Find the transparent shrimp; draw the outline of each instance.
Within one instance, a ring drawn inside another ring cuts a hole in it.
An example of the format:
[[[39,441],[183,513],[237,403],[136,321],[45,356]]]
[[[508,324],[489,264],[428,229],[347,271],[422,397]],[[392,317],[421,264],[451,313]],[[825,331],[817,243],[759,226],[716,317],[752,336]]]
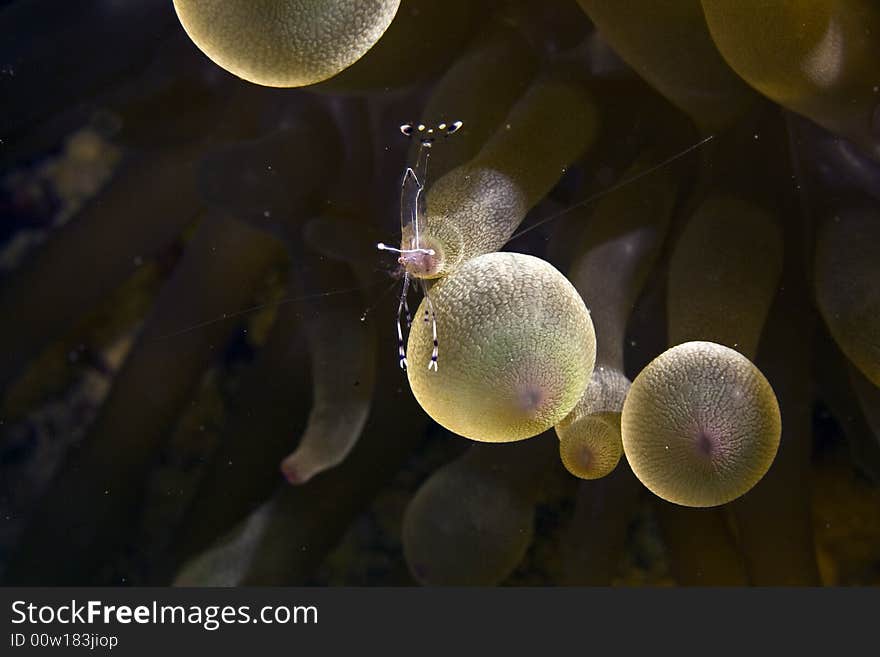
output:
[[[399,254],[398,262],[404,267],[404,279],[398,306],[397,321],[398,353],[400,368],[406,370],[407,364],[405,342],[401,319],[404,316],[408,330],[411,326],[412,318],[407,299],[412,271],[417,272],[428,270],[436,253],[430,245],[425,244],[420,233],[420,224],[424,223],[425,207],[424,191],[426,184],[430,150],[436,140],[437,135],[448,136],[458,131],[463,125],[462,121],[455,121],[448,124],[443,122],[434,127],[418,124],[405,123],[400,126],[401,134],[410,138],[416,136],[420,139],[415,165],[406,168],[401,185],[400,208],[401,248],[391,247],[381,242],[376,245],[378,249]],[[420,279],[420,288],[426,300],[426,308],[423,321],[432,323],[433,349],[427,369],[437,371],[439,351],[436,316],[426,281]]]

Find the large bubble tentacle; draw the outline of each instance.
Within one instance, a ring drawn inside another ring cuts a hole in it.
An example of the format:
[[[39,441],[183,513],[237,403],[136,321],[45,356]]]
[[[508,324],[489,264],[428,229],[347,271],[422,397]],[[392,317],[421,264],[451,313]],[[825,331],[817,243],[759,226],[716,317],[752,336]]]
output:
[[[416,398],[432,419],[459,435],[482,442],[505,442],[526,439],[553,427],[573,408],[590,378],[595,359],[595,334],[586,306],[570,282],[550,264],[533,256],[514,253],[489,253],[467,261],[457,271],[433,286],[430,292],[442,348],[438,371],[429,371],[424,365],[407,368],[409,383]],[[407,352],[410,364],[430,362],[434,341],[431,321],[415,321],[409,337]],[[427,306],[424,300],[414,316],[427,318]]]
[[[611,194],[600,200],[585,231],[579,253],[571,268],[572,283],[588,304],[597,335],[597,366],[577,405],[555,428],[560,440],[560,454],[566,468],[574,475],[586,479],[595,479],[606,475],[615,467],[622,453],[619,419],[630,383],[624,373],[624,337],[627,321],[638,296],[662,246],[676,197],[677,185],[670,170],[664,170],[637,180],[632,187]],[[626,177],[634,176],[650,167],[651,157],[643,156],[627,172]]]
[[[637,376],[624,404],[622,420],[623,445],[628,460],[641,482],[660,497],[683,506],[706,507],[724,504],[742,495],[763,477],[776,455],[781,429],[780,411],[773,389],[758,369],[746,358],[734,350],[715,343],[698,341],[681,344],[662,353]]]
[[[659,3],[649,0],[623,3],[612,0],[577,0],[598,28],[601,35],[628,64],[650,84],[691,117],[704,132],[710,133],[732,124],[750,111],[759,97],[734,73],[717,51],[708,30],[699,0],[679,0]]]
[[[563,81],[549,75],[536,81],[510,111],[503,123],[472,160],[450,171],[428,187],[424,225],[420,228],[426,244],[437,251],[435,262],[415,275],[432,278],[445,276],[471,258],[500,249],[510,238],[529,210],[558,182],[568,166],[593,144],[598,126],[598,113],[586,87],[581,82]],[[404,235],[403,244],[411,242],[411,236]]]
[[[344,460],[360,436],[367,419],[374,388],[377,345],[375,322],[373,318],[357,321],[364,311],[367,300],[359,293],[335,294],[335,290],[358,290],[358,279],[345,264],[336,262],[322,263],[318,258],[311,258],[307,279],[317,281],[317,285],[307,285],[301,305],[310,357],[313,385],[312,407],[305,430],[294,451],[281,462],[281,470],[290,483],[299,485]]]
[[[774,218],[753,204],[726,197],[711,196],[700,204],[680,237],[671,256],[668,293],[670,342],[676,345],[654,360],[636,379],[625,404],[622,422],[624,451],[634,472],[650,489],[664,499],[685,506],[717,506],[744,494],[766,473],[777,451],[781,431],[778,404],[770,384],[746,356],[735,357],[737,347],[753,358],[782,269],[782,240]],[[760,259],[755,258],[754,249],[762,249]]]
[[[880,58],[880,47],[876,35],[880,30],[880,10],[875,3],[858,0],[805,0],[797,2],[763,2],[756,0],[702,0],[703,9],[713,39],[728,64],[752,87],[775,102],[804,116],[856,144],[876,160],[880,160],[880,100],[877,93],[877,62]]]
[[[402,537],[405,557],[410,570],[416,580],[425,585],[497,585],[508,577],[522,560],[534,536],[535,507],[553,464],[555,448],[547,435],[532,440],[508,445],[475,445],[463,455],[435,472],[419,489],[407,507],[404,517]]]
[[[380,39],[396,15],[401,0],[305,0],[175,0],[174,5],[178,18],[191,39],[211,60],[234,75],[253,83],[273,87],[298,87],[313,84],[334,76],[358,60]]]
[[[816,296],[820,311],[834,339],[849,359],[869,381],[880,388],[880,290],[880,213],[868,205],[854,206],[827,213],[819,225],[814,263]]]

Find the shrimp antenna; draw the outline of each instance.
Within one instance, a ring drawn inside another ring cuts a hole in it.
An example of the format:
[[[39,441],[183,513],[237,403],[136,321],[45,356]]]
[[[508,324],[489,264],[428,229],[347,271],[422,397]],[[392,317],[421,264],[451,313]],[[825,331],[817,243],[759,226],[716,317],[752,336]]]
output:
[[[713,140],[716,136],[712,134],[694,144],[656,164],[627,178],[621,180],[607,188],[603,189],[581,201],[549,216],[545,217],[534,224],[517,232],[508,239],[508,243],[548,223],[556,220],[576,209],[583,207],[604,197],[682,158]]]
[[[394,252],[400,255],[399,262],[405,266],[404,256],[412,254],[435,255],[434,249],[423,247],[421,242],[420,225],[423,214],[424,201],[423,194],[426,184],[430,151],[438,134],[446,137],[458,131],[463,125],[463,121],[455,121],[451,123],[440,122],[435,128],[422,124],[405,123],[400,126],[401,133],[408,138],[419,137],[419,144],[415,165],[406,168],[401,184],[400,207],[400,224],[402,237],[406,234],[407,227],[411,226],[410,244],[401,244],[401,248],[391,247],[382,242],[377,244],[378,250]],[[396,325],[398,340],[398,354],[400,367],[405,370],[407,366],[404,337],[401,319],[405,314],[407,328],[411,327],[412,319],[407,300],[410,284],[410,274],[405,269],[403,286],[399,300]],[[428,293],[428,287],[424,280],[420,280],[420,286],[426,301],[425,322],[431,321],[432,326],[433,349],[428,368],[437,371],[438,345],[436,314]]]

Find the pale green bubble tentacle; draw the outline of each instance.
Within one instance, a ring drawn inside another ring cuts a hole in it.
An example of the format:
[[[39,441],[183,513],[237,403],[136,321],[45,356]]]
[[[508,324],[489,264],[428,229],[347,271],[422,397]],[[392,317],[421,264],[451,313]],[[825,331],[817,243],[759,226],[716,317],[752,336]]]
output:
[[[780,443],[781,421],[775,394],[761,372],[748,359],[753,358],[782,272],[782,238],[773,216],[753,204],[734,198],[711,196],[698,207],[676,243],[669,265],[668,300],[670,343],[679,345],[659,355],[636,379],[625,404],[621,423],[624,452],[636,476],[659,497],[684,506],[716,506],[730,501],[750,490],[769,469]]]
[[[281,462],[281,470],[290,484],[303,484],[314,476],[342,462],[358,440],[368,417],[375,381],[377,343],[375,322],[357,321],[367,303],[362,295],[352,291],[358,289],[358,280],[344,263],[323,262],[311,257],[311,278],[318,282],[305,288],[305,298],[300,302],[312,369],[313,393],[312,406],[304,432],[295,450]],[[346,293],[334,294],[336,290],[346,290]],[[322,293],[318,289],[331,291]]]
[[[273,87],[297,87],[312,84],[332,77],[358,60],[379,40],[395,16],[401,0],[173,0],[177,15],[190,38],[215,63],[237,76],[253,83]]]
[[[620,399],[614,404],[619,410],[611,412],[597,412],[592,408],[583,413],[582,408],[572,412],[556,428],[559,444],[560,459],[567,470],[573,475],[582,479],[597,479],[605,476],[616,468],[622,454],[622,448],[620,428],[620,412],[625,394],[629,386],[629,381],[622,377],[609,385],[622,390],[623,395],[614,395]],[[610,375],[617,379],[619,375],[611,370],[596,370],[582,398],[589,408],[591,402],[601,398],[606,391],[601,389],[610,383],[604,380],[606,375]]]
[[[271,517],[273,500],[269,500],[260,506],[242,521],[222,539],[213,546],[184,563],[175,576],[173,585],[179,587],[225,587],[238,585],[254,555]]]
[[[850,368],[850,381],[856,397],[864,415],[867,424],[877,441],[880,442],[880,387],[876,386],[866,378],[856,368]]]
[[[731,197],[711,196],[699,206],[676,243],[669,266],[668,308],[669,316],[669,339],[671,344],[694,340],[710,340],[738,350],[750,358],[754,358],[762,330],[782,271],[783,249],[782,235],[772,215],[751,203]]]
[[[849,360],[876,386],[880,386],[880,285],[880,215],[874,207],[852,207],[840,211],[825,219],[818,230],[815,258],[815,283],[818,306],[832,336]]]
[[[880,8],[876,3],[864,0],[788,0],[773,2],[758,0],[701,0],[711,34],[721,53],[733,69],[754,88],[769,98],[859,145],[876,159],[880,159],[880,100],[877,93],[877,63],[880,59]]]
[[[453,137],[441,140],[431,152],[428,173],[432,181],[437,180],[454,167],[471,160],[490,137],[504,124],[504,120],[513,105],[527,89],[538,69],[538,57],[518,31],[505,26],[489,26],[437,82],[419,120],[427,126],[434,127],[457,120],[464,122],[461,128]],[[419,144],[415,142],[410,150],[410,161],[416,161]]]
[[[758,98],[729,67],[714,46],[705,21],[699,0],[640,0],[625,2],[614,0],[577,0],[581,6],[598,28],[601,35],[628,64],[650,84],[691,117],[707,133],[731,124],[750,110]]]
[[[490,253],[468,260],[457,271],[432,287],[429,301],[423,301],[416,314],[407,345],[408,377],[414,396],[429,415],[446,429],[473,440],[488,442],[508,442],[528,438],[549,429],[565,417],[575,405],[592,373],[595,359],[595,336],[590,316],[580,296],[568,280],[550,264],[532,256],[514,253]],[[436,317],[440,352],[438,372],[429,370],[433,347],[431,309]]]
[[[428,188],[425,217],[421,226],[421,247],[435,250],[430,263],[410,268],[412,275],[427,278],[443,277],[470,259],[499,249],[509,240],[529,209],[539,202],[559,180],[567,167],[581,155],[595,140],[598,124],[597,111],[584,85],[548,76],[533,84],[505,118],[503,123],[472,160],[448,172]],[[408,226],[402,244],[409,246],[413,236]]]
[[[597,335],[597,366],[577,405],[555,428],[560,441],[560,457],[571,474],[584,479],[595,479],[605,476],[615,468],[621,456],[620,415],[630,383],[624,373],[624,335],[628,318],[662,245],[678,187],[670,171],[662,171],[640,179],[632,186],[607,196],[600,201],[584,233],[583,243],[571,269],[572,282],[588,304]],[[650,162],[649,158],[643,157],[627,172],[626,177],[637,175]]]
[[[640,481],[661,498],[684,506],[707,507],[726,503],[744,494],[763,477],[775,457],[781,432],[780,411],[774,392],[762,374],[747,358],[732,349],[710,342],[688,342],[669,349],[654,360],[635,379],[625,402],[621,422],[624,449],[629,462]]]
[[[411,573],[420,583],[428,585],[495,585],[505,580],[522,560],[534,536],[535,508],[555,456],[552,443],[543,437],[530,441],[507,445],[478,445],[471,448],[462,456],[435,472],[420,488],[405,510],[402,535],[404,552]]]

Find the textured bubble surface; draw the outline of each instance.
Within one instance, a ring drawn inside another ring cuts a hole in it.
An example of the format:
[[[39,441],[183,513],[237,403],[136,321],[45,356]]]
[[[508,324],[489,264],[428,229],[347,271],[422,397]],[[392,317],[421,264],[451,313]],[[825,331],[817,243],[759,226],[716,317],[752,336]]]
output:
[[[484,442],[507,442],[531,437],[554,426],[573,408],[587,384],[595,362],[595,333],[585,304],[569,281],[550,264],[534,256],[512,253],[491,253],[467,261],[459,270],[434,286],[429,293],[436,312],[439,343],[439,371],[427,370],[433,346],[430,322],[422,321],[428,306],[424,300],[416,314],[407,350],[409,383],[419,403],[434,420],[459,435]]]
[[[706,507],[724,504],[744,494],[764,476],[776,455],[781,433],[781,417],[775,394],[763,374],[746,358],[732,349],[711,342],[689,342],[671,348],[652,361],[635,379],[625,402],[621,421],[623,448],[634,473],[644,485],[661,498],[684,506]]]
[[[389,26],[398,9],[399,0],[336,0],[329,2],[322,0],[173,0],[177,14],[189,37],[211,60],[234,75],[257,84],[274,87],[297,87],[316,83],[335,75],[362,57],[378,40]]]

